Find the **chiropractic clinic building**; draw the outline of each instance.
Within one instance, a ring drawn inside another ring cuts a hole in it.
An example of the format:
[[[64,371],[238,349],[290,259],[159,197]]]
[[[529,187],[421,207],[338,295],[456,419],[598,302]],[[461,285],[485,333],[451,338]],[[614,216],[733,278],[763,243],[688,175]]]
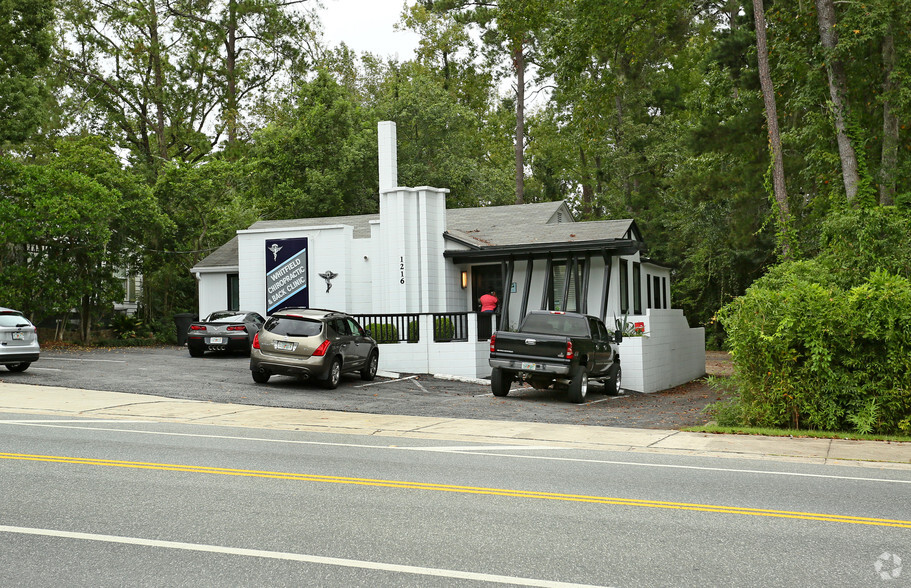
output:
[[[565,201],[446,210],[447,189],[397,186],[396,130],[393,122],[380,122],[379,127],[379,214],[256,222],[191,269],[198,281],[200,317],[220,309],[243,309],[269,314],[288,306],[333,309],[357,315],[362,324],[382,322],[381,316],[405,315],[420,322],[420,337],[404,337],[399,344],[383,344],[379,350],[382,370],[476,377],[489,376],[487,330],[477,322],[478,299],[484,292],[495,291],[500,302],[496,328],[514,328],[529,309],[573,310],[601,317],[610,329],[618,319],[634,324],[643,336],[626,338],[621,345],[625,389],[649,392],[672,387],[705,374],[704,329],[691,329],[681,311],[670,309],[670,269],[643,257],[644,241],[633,219],[576,222]],[[443,317],[456,323],[455,336],[442,342],[432,329]]]

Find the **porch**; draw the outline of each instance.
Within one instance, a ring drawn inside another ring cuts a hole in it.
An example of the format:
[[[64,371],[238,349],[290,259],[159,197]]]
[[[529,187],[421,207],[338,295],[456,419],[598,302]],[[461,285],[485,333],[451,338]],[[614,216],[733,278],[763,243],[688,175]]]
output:
[[[355,314],[355,318],[380,341],[380,367],[385,370],[408,373],[422,373],[473,378],[488,378],[491,370],[488,364],[490,335],[496,328],[497,315],[471,312],[441,313]],[[704,328],[690,328],[681,309],[647,309],[644,314],[629,316],[628,321],[642,324],[643,335],[625,338],[620,345],[620,355],[623,368],[623,387],[627,390],[650,393],[674,387],[705,375]]]

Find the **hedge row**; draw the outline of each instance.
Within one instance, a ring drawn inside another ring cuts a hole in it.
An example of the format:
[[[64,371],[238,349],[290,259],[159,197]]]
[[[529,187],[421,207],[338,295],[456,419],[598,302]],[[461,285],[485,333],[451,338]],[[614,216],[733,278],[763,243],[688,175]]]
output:
[[[718,314],[727,332],[736,371],[737,403],[723,412],[745,425],[883,433],[911,433],[911,280],[885,271],[875,271],[859,285],[845,290],[832,283],[829,269],[813,261],[780,265]]]

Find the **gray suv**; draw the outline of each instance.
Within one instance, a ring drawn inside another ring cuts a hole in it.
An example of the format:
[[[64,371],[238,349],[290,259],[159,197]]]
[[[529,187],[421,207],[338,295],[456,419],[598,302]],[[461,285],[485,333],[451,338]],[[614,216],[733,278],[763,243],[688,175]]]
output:
[[[7,308],[0,307],[0,365],[5,365],[8,370],[15,372],[21,372],[27,369],[32,362],[38,361],[40,354],[40,347],[37,335],[37,328],[19,311]]]
[[[379,355],[376,341],[351,317],[345,313],[327,310],[295,308],[285,308],[269,317],[254,338],[250,356],[250,367],[253,379],[256,383],[266,383],[272,375],[285,375],[317,380],[326,388],[333,389],[337,387],[342,373],[359,372],[362,380],[373,380],[377,372]]]

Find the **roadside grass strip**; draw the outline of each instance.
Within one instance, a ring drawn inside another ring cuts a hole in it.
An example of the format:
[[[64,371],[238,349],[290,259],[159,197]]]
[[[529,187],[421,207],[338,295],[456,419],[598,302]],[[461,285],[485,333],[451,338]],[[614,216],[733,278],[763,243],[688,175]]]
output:
[[[238,476],[296,481],[444,492],[600,504],[646,508],[670,509],[725,514],[794,519],[875,526],[897,527],[911,529],[911,520],[889,519],[807,512],[778,510],[706,504],[583,495],[509,489],[390,480],[226,468],[145,462],[9,453],[0,453],[0,459],[153,470],[216,475]]]

